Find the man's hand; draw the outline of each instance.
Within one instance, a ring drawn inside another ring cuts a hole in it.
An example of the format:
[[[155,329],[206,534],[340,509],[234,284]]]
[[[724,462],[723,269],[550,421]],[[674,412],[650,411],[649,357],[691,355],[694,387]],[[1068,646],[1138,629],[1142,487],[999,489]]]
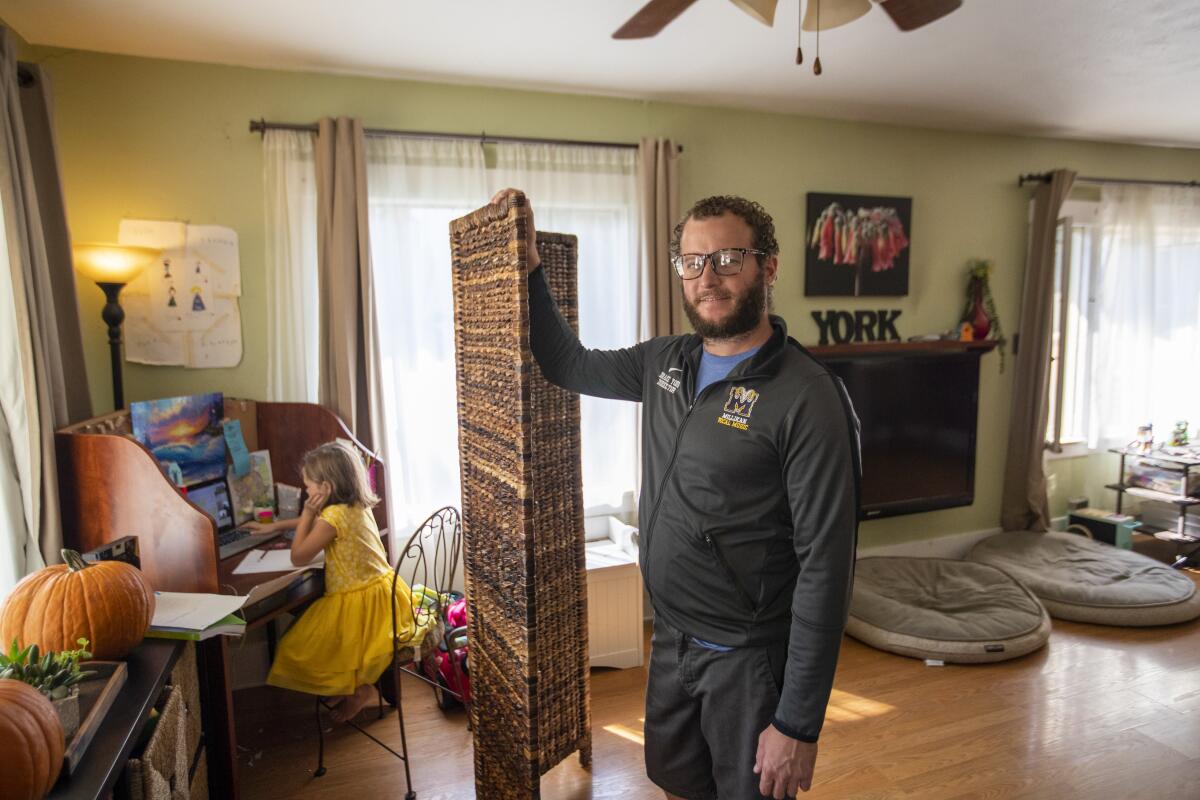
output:
[[[528,221],[527,230],[527,248],[529,267],[531,272],[540,266],[540,256],[537,249],[536,238],[536,229],[531,201],[526,197],[526,205],[522,210]],[[491,199],[490,204],[497,204],[508,195],[520,191],[512,188],[506,188],[496,193]]]
[[[787,736],[776,729],[773,725],[769,725],[759,736],[754,772],[760,776],[759,790],[762,795],[780,800],[797,795],[801,791],[807,792],[811,787],[818,744],[802,742]]]

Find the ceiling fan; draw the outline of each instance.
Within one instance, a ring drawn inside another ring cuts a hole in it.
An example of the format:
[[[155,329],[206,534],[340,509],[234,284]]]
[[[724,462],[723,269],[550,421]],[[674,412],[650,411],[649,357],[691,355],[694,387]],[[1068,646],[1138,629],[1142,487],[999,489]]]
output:
[[[962,5],[962,0],[809,0],[802,26],[803,30],[814,31],[830,29],[850,22],[866,14],[873,3],[881,6],[901,31],[915,30],[951,13]],[[636,39],[653,37],[693,4],[697,0],[651,0],[613,34],[614,39]],[[772,26],[778,0],[731,0],[734,4],[763,24]]]

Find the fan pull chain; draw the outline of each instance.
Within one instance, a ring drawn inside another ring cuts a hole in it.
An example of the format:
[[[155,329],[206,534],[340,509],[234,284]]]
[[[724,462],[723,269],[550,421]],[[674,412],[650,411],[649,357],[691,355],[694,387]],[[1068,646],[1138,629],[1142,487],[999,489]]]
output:
[[[803,2],[798,3],[799,9],[798,34],[798,43],[796,57],[796,64],[800,66],[803,62],[802,42],[803,20]]]
[[[820,14],[821,0],[814,0],[817,4],[817,12],[816,51],[816,55],[813,67],[814,74],[818,76],[822,74],[822,69],[819,54],[820,22]]]

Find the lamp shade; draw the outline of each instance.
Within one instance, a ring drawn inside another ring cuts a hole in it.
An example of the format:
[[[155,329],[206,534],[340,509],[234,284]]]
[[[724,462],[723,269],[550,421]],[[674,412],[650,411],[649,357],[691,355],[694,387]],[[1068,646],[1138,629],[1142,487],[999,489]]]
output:
[[[99,283],[126,284],[138,275],[147,266],[159,256],[161,251],[153,248],[100,243],[87,243],[73,245],[73,258],[75,269],[85,276]]]
[[[748,14],[767,26],[773,26],[774,17],[777,4],[777,0],[730,0],[736,5]]]
[[[867,14],[871,7],[871,0],[808,0],[802,25],[802,29],[806,31],[828,30],[851,22]]]

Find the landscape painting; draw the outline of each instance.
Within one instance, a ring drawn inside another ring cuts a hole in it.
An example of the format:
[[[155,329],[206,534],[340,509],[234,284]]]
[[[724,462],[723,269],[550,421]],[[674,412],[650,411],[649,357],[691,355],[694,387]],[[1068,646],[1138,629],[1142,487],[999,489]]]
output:
[[[221,424],[223,416],[223,395],[219,392],[209,394],[135,402],[130,407],[134,437],[151,451],[164,469],[178,484],[185,487],[225,477],[226,447]]]

